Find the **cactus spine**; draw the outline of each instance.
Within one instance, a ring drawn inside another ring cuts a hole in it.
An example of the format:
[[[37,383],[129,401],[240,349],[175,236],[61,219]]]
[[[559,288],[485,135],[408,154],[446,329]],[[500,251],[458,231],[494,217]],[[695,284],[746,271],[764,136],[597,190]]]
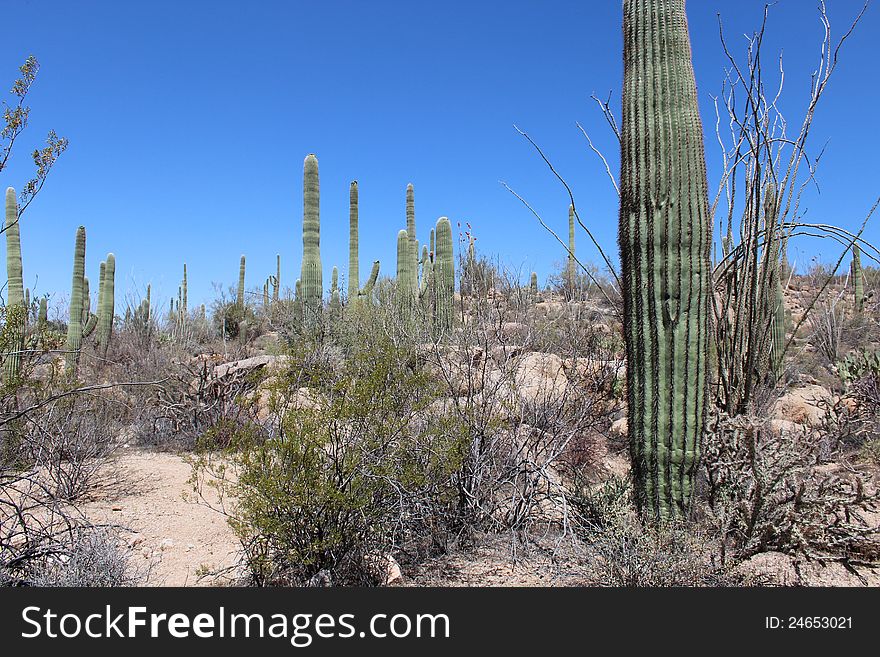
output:
[[[109,253],[104,264],[101,288],[99,294],[99,332],[98,339],[103,355],[106,356],[111,340],[115,309],[115,254]]]
[[[86,234],[84,226],[80,226],[77,230],[74,255],[71,294],[70,305],[70,317],[66,345],[66,374],[72,378],[76,376],[82,339],[83,326],[81,316],[84,305],[84,281]]]
[[[358,184],[356,180],[350,183],[350,208],[349,259],[348,282],[348,296],[349,300],[353,300],[357,298],[359,291],[359,244],[358,211]]]
[[[313,327],[319,322],[323,304],[322,268],[320,254],[320,202],[318,160],[314,154],[310,154],[304,159],[303,194],[303,256],[301,277],[303,312],[307,325]]]
[[[15,190],[11,187],[6,189],[5,205],[5,228],[7,244],[8,308],[10,312],[7,316],[10,338],[10,351],[6,356],[4,368],[5,380],[10,381],[17,377],[20,369],[21,353],[24,347],[24,339],[27,310],[25,306],[18,209]]]
[[[453,322],[454,290],[455,275],[454,268],[452,228],[449,219],[441,216],[436,225],[436,247],[433,278],[434,286],[434,329],[439,335],[451,330]]]
[[[245,306],[245,283],[246,261],[245,255],[241,255],[240,260],[240,266],[238,283],[237,294],[237,305],[243,310]]]
[[[861,314],[864,308],[865,294],[864,296],[863,276],[860,255],[860,249],[858,244],[853,244],[852,251],[852,266],[851,264],[854,292],[855,310],[857,314]]]
[[[707,409],[711,230],[701,121],[699,117],[684,0],[624,0],[624,58],[623,115],[621,141],[621,198],[619,236],[622,264],[630,449],[634,472],[636,501],[643,518],[655,520],[685,516],[689,508]]]

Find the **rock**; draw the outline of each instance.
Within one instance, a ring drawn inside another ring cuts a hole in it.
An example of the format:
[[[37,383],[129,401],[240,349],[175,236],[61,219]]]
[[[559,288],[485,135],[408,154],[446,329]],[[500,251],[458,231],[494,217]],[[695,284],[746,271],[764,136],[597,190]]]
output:
[[[547,401],[557,402],[563,399],[568,385],[568,380],[565,373],[562,359],[558,355],[536,352],[531,352],[522,356],[517,364],[514,379],[517,392],[522,400],[527,403],[531,403]]]
[[[771,419],[784,420],[813,428],[821,427],[825,421],[826,414],[825,409],[833,404],[833,397],[828,389],[815,383],[787,391],[775,402],[771,410]]]
[[[378,553],[373,553],[365,557],[365,564],[369,570],[382,586],[390,586],[400,582],[402,577],[402,573],[398,563],[390,554]]]
[[[159,549],[163,551],[170,549],[174,546],[173,540],[169,538],[164,538],[160,544]]]
[[[792,560],[788,555],[778,552],[767,552],[754,555],[736,566],[735,571],[740,574],[745,576],[757,584],[768,584],[778,586],[796,586],[800,584],[800,578]]]
[[[617,439],[626,440],[628,437],[628,417],[622,417],[613,422],[610,427],[610,433],[613,438]]]

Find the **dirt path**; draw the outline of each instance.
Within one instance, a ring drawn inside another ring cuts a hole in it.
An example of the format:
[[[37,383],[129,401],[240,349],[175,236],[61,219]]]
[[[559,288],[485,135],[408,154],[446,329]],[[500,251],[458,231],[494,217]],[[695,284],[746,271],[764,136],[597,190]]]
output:
[[[189,483],[192,468],[182,457],[171,454],[126,449],[111,461],[97,498],[85,505],[84,511],[93,522],[110,524],[124,528],[120,534],[132,550],[134,564],[149,570],[148,584],[154,586],[192,586],[214,584],[214,580],[198,581],[198,571],[221,569],[234,564],[239,545],[224,516],[201,503],[194,502],[195,496]],[[216,503],[216,498],[206,494],[210,502]]]

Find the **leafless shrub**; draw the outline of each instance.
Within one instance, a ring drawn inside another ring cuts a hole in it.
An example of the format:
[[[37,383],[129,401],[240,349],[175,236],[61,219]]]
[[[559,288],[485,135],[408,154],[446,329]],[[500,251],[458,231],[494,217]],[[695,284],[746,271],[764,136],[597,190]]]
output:
[[[31,582],[34,586],[55,587],[123,587],[144,585],[147,573],[136,568],[132,562],[128,550],[120,547],[118,538],[106,530],[93,528],[79,530],[73,535],[71,544],[64,554],[59,554],[41,562],[39,569],[32,569]]]

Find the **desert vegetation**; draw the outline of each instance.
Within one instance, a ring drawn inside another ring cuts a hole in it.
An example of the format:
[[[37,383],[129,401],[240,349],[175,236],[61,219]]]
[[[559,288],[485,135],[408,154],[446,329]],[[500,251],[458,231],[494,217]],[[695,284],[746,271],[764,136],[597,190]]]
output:
[[[111,515],[148,483],[128,477],[126,463],[145,454],[165,454],[186,469],[188,482],[168,504],[190,506],[214,517],[229,535],[231,559],[187,564],[188,581],[253,586],[532,583],[610,586],[877,585],[880,562],[880,324],[878,250],[862,237],[873,207],[856,230],[807,222],[799,204],[805,187],[818,174],[806,148],[817,108],[852,29],[833,41],[823,4],[818,17],[828,27],[801,124],[784,120],[761,72],[762,25],[740,56],[721,42],[730,62],[713,118],[724,167],[714,192],[707,177],[703,122],[698,107],[684,1],[626,0],[623,4],[623,111],[619,121],[599,103],[621,146],[621,170],[610,180],[620,196],[619,263],[603,252],[598,267],[577,256],[580,234],[596,244],[572,194],[567,208],[568,240],[559,239],[561,264],[550,279],[511,269],[476,247],[480,226],[444,217],[422,221],[412,183],[401,190],[400,232],[381,227],[397,245],[395,265],[374,261],[368,279],[361,280],[360,232],[359,209],[358,181],[349,184],[349,263],[334,263],[328,285],[322,260],[319,159],[311,153],[303,161],[302,249],[295,277],[286,254],[269,263],[229,262],[231,289],[193,308],[185,262],[175,298],[158,300],[152,288],[121,290],[115,254],[107,254],[90,286],[86,265],[87,226],[70,235],[73,251],[68,307],[54,308],[25,288],[20,233],[30,229],[24,214],[68,144],[53,132],[34,154],[35,178],[5,196],[7,286],[0,317],[0,584],[18,586],[163,584],[156,564],[163,550],[184,549],[170,538],[150,547]],[[28,122],[27,94],[39,71],[33,57],[23,64],[4,116],[0,173]],[[788,258],[789,241],[816,234],[836,248],[834,263],[800,271]],[[488,578],[480,560],[509,575]]]

